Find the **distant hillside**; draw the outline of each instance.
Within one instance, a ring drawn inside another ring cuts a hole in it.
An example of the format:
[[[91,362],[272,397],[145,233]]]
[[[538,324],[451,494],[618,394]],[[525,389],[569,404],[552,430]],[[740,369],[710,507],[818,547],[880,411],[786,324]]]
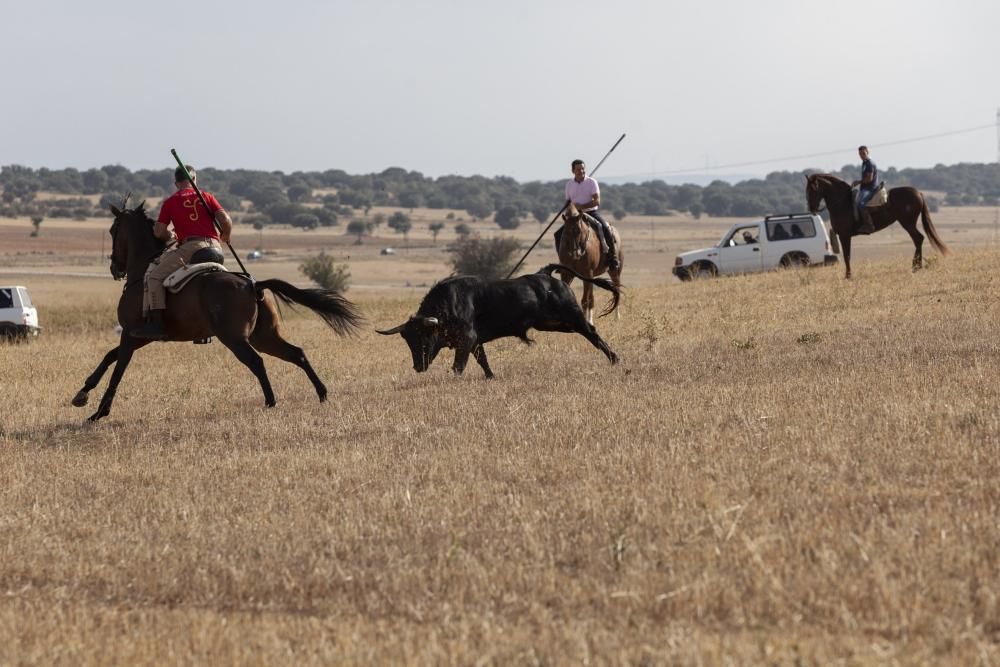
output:
[[[206,168],[199,171],[199,183],[213,192],[239,222],[261,226],[279,222],[307,227],[337,225],[365,215],[374,206],[388,206],[406,210],[422,207],[465,211],[473,219],[493,219],[503,228],[514,228],[526,220],[548,221],[563,204],[564,181],[520,183],[509,177],[458,176],[430,177],[394,166],[379,173],[352,175],[338,169],[290,173]],[[662,180],[615,184],[612,179],[602,182],[602,210],[619,219],[632,215],[669,215],[673,212],[686,212],[696,216],[757,216],[775,212],[801,210],[804,205],[804,173],[783,171],[732,183],[717,177],[704,183],[671,184]],[[0,216],[88,217],[131,192],[135,200],[162,196],[174,190],[172,169],[134,171],[116,164],[83,171],[71,168],[57,170],[11,165],[0,167]],[[933,211],[940,202],[950,205],[1000,206],[1000,164],[959,164],[928,169],[886,169],[881,175],[890,186],[911,185],[937,196],[927,196]],[[837,175],[849,181],[858,177],[857,165],[845,166]],[[57,195],[37,197],[39,191]]]

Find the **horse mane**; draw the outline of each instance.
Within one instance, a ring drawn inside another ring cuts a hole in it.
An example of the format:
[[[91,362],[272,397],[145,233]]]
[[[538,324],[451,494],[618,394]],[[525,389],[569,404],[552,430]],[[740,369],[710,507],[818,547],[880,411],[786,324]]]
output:
[[[849,184],[833,174],[827,173],[817,173],[809,176],[809,178],[818,180],[822,183],[834,187],[845,187],[850,188]]]

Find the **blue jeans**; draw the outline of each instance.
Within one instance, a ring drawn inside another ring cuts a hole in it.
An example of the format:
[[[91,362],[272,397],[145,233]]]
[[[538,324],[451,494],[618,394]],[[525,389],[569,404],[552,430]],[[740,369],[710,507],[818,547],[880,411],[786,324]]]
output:
[[[857,213],[860,214],[861,210],[870,200],[874,195],[877,189],[868,189],[862,188],[858,190],[856,202]]]

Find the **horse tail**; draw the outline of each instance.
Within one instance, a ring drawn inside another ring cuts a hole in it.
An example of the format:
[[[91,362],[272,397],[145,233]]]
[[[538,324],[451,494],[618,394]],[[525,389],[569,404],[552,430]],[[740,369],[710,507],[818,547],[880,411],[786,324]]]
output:
[[[270,279],[254,283],[259,298],[263,289],[269,289],[283,302],[289,306],[302,305],[312,310],[339,335],[352,335],[357,334],[364,320],[354,304],[335,290],[316,288],[299,288],[279,279]]]
[[[942,255],[948,255],[950,251],[938,235],[932,222],[926,201],[922,194],[920,194],[922,207],[921,216],[922,225],[932,244]]]
[[[610,280],[606,278],[587,278],[568,267],[560,264],[553,263],[545,266],[536,273],[550,276],[554,271],[567,272],[584,282],[590,283],[605,290],[612,292],[613,298],[608,307],[600,313],[598,317],[603,317],[615,311],[619,304],[621,296],[621,289]]]

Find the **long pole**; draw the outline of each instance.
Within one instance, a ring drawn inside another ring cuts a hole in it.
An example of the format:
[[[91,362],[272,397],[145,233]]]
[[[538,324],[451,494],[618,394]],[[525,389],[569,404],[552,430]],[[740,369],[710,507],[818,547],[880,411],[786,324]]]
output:
[[[222,230],[213,213],[207,203],[201,191],[188,171],[186,166],[177,153],[175,149],[171,148],[171,153],[204,207],[210,216],[213,224],[217,231],[221,234]],[[232,245],[227,240],[226,244],[244,274],[249,274]]]
[[[539,236],[513,268],[507,276],[508,279],[512,277],[517,270],[535,247],[541,240],[566,209],[571,201],[567,200]],[[624,139],[626,135],[624,132],[621,136],[598,163],[589,173],[593,175],[610,155]]]

